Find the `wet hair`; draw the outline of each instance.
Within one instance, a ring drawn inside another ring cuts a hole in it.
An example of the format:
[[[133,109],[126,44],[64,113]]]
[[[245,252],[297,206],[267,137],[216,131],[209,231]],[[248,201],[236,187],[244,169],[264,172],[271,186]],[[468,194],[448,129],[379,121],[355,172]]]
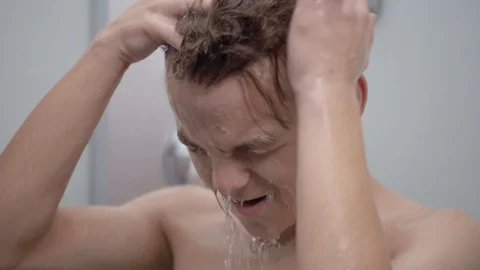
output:
[[[207,9],[192,8],[177,22],[177,30],[183,37],[183,41],[179,50],[168,48],[166,52],[166,59],[168,71],[178,79],[206,86],[211,86],[233,75],[239,75],[255,87],[267,102],[274,117],[286,127],[288,120],[280,113],[281,107],[286,108],[288,100],[291,96],[286,88],[285,77],[286,44],[289,27],[295,4],[295,0],[213,0],[212,5]],[[268,60],[271,76],[271,83],[268,87],[275,87],[275,97],[266,94],[265,84],[261,82],[250,68],[264,59]]]

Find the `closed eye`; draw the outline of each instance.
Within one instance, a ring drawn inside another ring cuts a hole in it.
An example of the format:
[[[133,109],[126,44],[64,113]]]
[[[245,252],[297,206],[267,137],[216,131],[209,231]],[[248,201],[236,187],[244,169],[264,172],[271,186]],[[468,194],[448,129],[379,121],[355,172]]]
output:
[[[177,136],[180,142],[187,147],[188,150],[192,153],[204,153],[205,151],[201,148],[190,141],[187,138],[184,134],[179,131],[177,132]]]
[[[279,140],[275,137],[271,136],[267,136],[265,137],[257,137],[250,140],[248,140],[239,144],[235,146],[234,151],[235,152],[244,152],[253,153],[258,155],[262,155],[267,153],[273,149]]]
[[[206,151],[202,148],[192,143],[184,142],[181,141],[183,145],[185,145],[187,148],[189,152],[197,154],[202,153],[206,153]]]
[[[227,154],[239,153],[241,154],[250,153],[258,155],[263,155],[268,153],[272,151],[277,145],[279,141],[279,137],[271,135],[266,135],[262,136],[253,137],[237,144],[233,147],[228,150],[230,151],[219,150]],[[182,132],[178,131],[177,134],[179,141],[187,147],[190,152],[195,153],[206,153],[205,150],[189,140]]]
[[[198,154],[203,153],[201,154],[206,153],[204,149],[197,146],[191,145],[186,145],[187,149],[192,153]]]

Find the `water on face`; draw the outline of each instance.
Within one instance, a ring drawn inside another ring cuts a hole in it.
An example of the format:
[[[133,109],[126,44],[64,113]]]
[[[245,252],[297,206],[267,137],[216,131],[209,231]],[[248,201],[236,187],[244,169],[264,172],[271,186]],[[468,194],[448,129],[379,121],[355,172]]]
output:
[[[225,270],[235,270],[239,269],[252,270],[269,270],[270,258],[272,251],[282,246],[280,244],[278,238],[270,239],[263,239],[249,235],[244,231],[238,221],[232,214],[232,201],[230,197],[225,198],[216,190],[216,196],[219,203],[226,215],[225,225],[227,244],[227,255],[224,262],[225,264]]]

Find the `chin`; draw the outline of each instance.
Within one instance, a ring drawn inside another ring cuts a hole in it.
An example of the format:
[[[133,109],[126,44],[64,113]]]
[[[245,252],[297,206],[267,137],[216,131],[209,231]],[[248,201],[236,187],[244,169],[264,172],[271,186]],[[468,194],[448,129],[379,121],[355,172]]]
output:
[[[254,237],[266,240],[273,240],[281,238],[285,233],[289,233],[290,230],[295,226],[295,222],[286,222],[285,217],[281,217],[280,219],[275,219],[267,220],[269,219],[250,220],[240,216],[240,217],[237,216],[240,222],[248,233]]]
[[[268,199],[264,200],[260,200],[256,203],[247,205],[246,204],[240,205],[236,203],[232,203],[232,213],[237,221],[240,222],[247,232],[254,237],[269,240],[278,239],[283,236],[286,232],[290,232],[296,223],[295,214],[290,207],[287,207],[280,201],[272,199]]]

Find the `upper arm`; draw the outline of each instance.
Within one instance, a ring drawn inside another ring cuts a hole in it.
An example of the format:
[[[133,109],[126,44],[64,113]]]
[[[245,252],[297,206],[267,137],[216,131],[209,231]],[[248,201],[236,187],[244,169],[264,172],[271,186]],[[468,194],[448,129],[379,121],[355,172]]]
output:
[[[167,240],[162,227],[162,201],[164,196],[161,191],[143,197],[120,207],[95,207],[69,208],[59,209],[53,222],[52,227],[30,254],[25,257],[18,269],[47,269],[51,270],[58,269],[86,269],[90,270],[101,269],[156,269],[170,262],[171,256]]]
[[[472,217],[458,210],[450,209],[440,211],[432,217],[427,220],[417,232],[415,243],[405,254],[394,263],[394,270],[476,270],[480,269],[480,224]]]

